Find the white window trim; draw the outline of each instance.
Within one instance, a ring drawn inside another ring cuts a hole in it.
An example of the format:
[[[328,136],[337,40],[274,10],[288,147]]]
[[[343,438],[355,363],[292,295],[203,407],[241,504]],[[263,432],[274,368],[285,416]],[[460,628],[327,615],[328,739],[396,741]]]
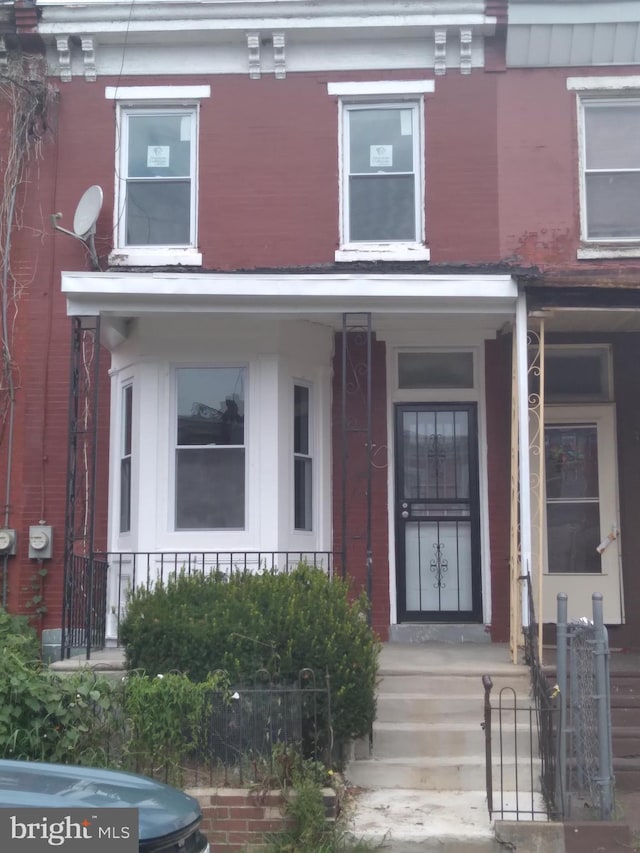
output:
[[[579,170],[580,242],[576,255],[578,260],[609,259],[640,258],[640,236],[629,238],[588,238],[588,231],[586,201],[586,139],[584,109],[590,103],[620,103],[620,99],[616,97],[616,93],[636,94],[640,103],[640,76],[621,78],[607,77],[567,78],[567,88],[572,91],[576,91]]]
[[[105,98],[109,100],[115,100],[122,102],[141,101],[145,102],[158,101],[164,102],[171,101],[177,104],[182,98],[187,103],[211,97],[211,89],[210,85],[190,86],[172,86],[144,86],[122,87],[105,87]]]
[[[109,265],[117,266],[202,266],[202,254],[197,250],[198,232],[199,113],[200,99],[211,97],[211,86],[156,86],[106,87],[105,98],[117,101],[116,126],[116,168],[114,192],[114,218],[113,249],[109,256]],[[192,189],[191,198],[191,231],[190,246],[124,246],[124,192],[120,176],[128,147],[126,128],[126,116],[131,112],[164,108],[168,110],[186,108],[193,112],[193,127],[194,143],[192,151],[191,172]]]
[[[636,90],[640,90],[640,76],[635,75],[631,76],[621,76],[617,77],[609,76],[579,77],[571,77],[567,78],[567,89],[570,91],[593,91],[600,92],[619,91],[623,92]]]
[[[340,95],[338,128],[339,136],[339,201],[340,247],[335,253],[335,262],[370,260],[417,261],[430,259],[430,250],[425,244],[425,173],[424,162],[425,140],[424,115],[424,99],[421,95],[426,91],[434,91],[433,81],[378,81],[380,82],[328,84],[328,93]],[[406,99],[417,120],[417,138],[414,137],[414,164],[416,193],[415,206],[417,241],[345,242],[349,216],[348,171],[346,162],[348,125],[344,114],[351,109],[366,108],[368,104],[382,107],[403,105]],[[361,100],[361,96],[380,96],[375,100]]]
[[[315,427],[314,423],[315,415],[313,385],[310,381],[293,378],[292,387],[292,438],[293,480],[291,493],[293,498],[292,507],[292,534],[296,536],[300,535],[310,537],[316,536],[316,510],[318,503],[316,492],[316,478]],[[295,462],[297,458],[309,459],[311,463],[311,529],[299,528],[295,527]],[[309,450],[307,454],[303,454],[295,452],[295,390],[297,386],[308,389],[308,434],[307,438]]]
[[[435,92],[435,80],[411,80],[409,81],[371,81],[331,82],[327,83],[328,94],[341,97],[350,96],[360,97],[365,96],[396,96],[400,97]]]

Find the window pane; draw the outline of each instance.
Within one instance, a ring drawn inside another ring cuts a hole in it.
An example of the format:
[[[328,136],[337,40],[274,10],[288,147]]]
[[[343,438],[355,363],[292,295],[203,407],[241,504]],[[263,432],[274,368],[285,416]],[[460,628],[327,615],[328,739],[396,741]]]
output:
[[[468,414],[464,412],[440,411],[403,412],[403,436],[404,462],[403,477],[405,498],[446,501],[453,499],[468,500],[470,493],[469,442]]]
[[[556,503],[547,505],[548,568],[550,573],[590,573],[595,574],[601,572],[601,558],[596,549],[600,541],[599,507],[597,503]]]
[[[132,385],[128,385],[123,389],[122,430],[122,439],[120,469],[120,533],[130,532],[131,520],[131,461],[132,439]]]
[[[122,455],[127,456],[131,454],[132,420],[132,386],[130,385],[124,389],[123,406],[123,446]]]
[[[415,217],[415,182],[413,176],[389,176],[350,177],[350,241],[413,241],[417,240]]]
[[[597,428],[594,424],[583,426],[545,426],[545,463],[547,499],[560,499],[569,500],[578,498],[597,500],[599,495],[598,484]]]
[[[245,451],[241,448],[178,449],[176,453],[176,529],[244,529],[245,505]]]
[[[602,348],[580,349],[571,347],[564,350],[552,350],[548,348],[545,353],[545,397],[549,400],[610,400],[609,377],[609,351]]]
[[[127,245],[189,245],[191,238],[190,218],[191,214],[191,185],[189,181],[162,182],[164,181],[142,182],[128,181],[127,186],[126,237]]]
[[[178,413],[177,438],[177,445],[244,445],[244,368],[181,368],[176,371],[177,383],[177,409]]]
[[[312,461],[308,458],[294,458],[294,492],[295,496],[294,515],[294,525],[297,530],[312,530]]]
[[[640,103],[625,104],[585,105],[586,169],[619,169],[640,168]]]
[[[309,390],[307,387],[295,385],[294,388],[294,453],[305,454],[309,454]]]
[[[188,113],[180,114],[174,113],[166,115],[129,115],[128,177],[162,178],[175,177],[190,177],[191,163],[191,128],[192,116]]]
[[[390,109],[349,110],[350,164],[350,173],[403,172],[413,172],[413,111],[409,108],[394,108]]]
[[[423,352],[419,353],[399,353],[399,387],[407,389],[430,388],[473,388],[473,354],[465,352]]]
[[[129,532],[131,527],[131,457],[121,458],[120,475],[120,533]]]
[[[640,237],[640,173],[599,173],[586,175],[587,227],[587,237],[592,238],[615,239],[636,238]]]

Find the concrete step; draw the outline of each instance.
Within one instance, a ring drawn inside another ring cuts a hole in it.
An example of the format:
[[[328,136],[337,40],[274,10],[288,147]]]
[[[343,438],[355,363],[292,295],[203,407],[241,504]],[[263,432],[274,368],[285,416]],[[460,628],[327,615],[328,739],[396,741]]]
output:
[[[353,761],[348,764],[345,775],[350,784],[367,789],[408,789],[442,791],[467,791],[484,789],[486,785],[486,773],[484,757],[474,756],[451,756],[442,758],[413,757],[360,760]],[[502,770],[502,790],[538,790],[540,769],[537,758],[530,767],[521,763],[517,768],[513,759],[506,758]],[[500,767],[494,762],[493,776],[496,789],[500,783]]]
[[[379,694],[377,700],[377,720],[381,722],[428,722],[442,719],[473,722],[484,718],[484,699],[474,695],[458,695],[453,693],[446,694],[388,693]],[[518,696],[517,701],[517,708],[525,708],[530,706],[532,700],[527,696]],[[454,683],[451,690],[455,690]]]
[[[373,757],[380,758],[425,757],[431,758],[444,757],[458,757],[460,762],[476,757],[482,758],[485,754],[485,738],[480,717],[475,723],[459,722],[415,723],[375,723],[373,729]],[[502,754],[512,756],[518,753],[525,762],[531,754],[532,750],[536,753],[535,740],[532,744],[532,730],[528,723],[519,721],[515,726],[512,719],[503,721],[503,734],[501,747],[498,736],[494,734],[493,745],[493,752],[497,756],[502,748]]]
[[[486,804],[485,791],[464,791],[438,792],[415,790],[397,792],[385,791],[360,791],[354,804],[355,809],[351,822],[351,828],[354,836],[375,845],[375,849],[392,853],[462,853],[474,851],[478,853],[494,853],[501,849],[496,843]]]
[[[453,692],[457,695],[476,696],[482,701],[484,697],[484,690],[481,675],[472,673],[427,673],[423,672],[407,673],[381,674],[378,689],[380,696],[387,693],[426,694],[442,695]],[[530,682],[529,677],[518,673],[508,674],[491,675],[493,686],[491,693],[492,697],[497,696],[503,688],[513,688],[518,695],[528,695]]]

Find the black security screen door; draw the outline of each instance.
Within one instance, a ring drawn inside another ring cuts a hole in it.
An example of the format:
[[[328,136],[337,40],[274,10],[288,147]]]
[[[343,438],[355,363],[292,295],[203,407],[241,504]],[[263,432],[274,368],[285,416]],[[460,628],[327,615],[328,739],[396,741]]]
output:
[[[479,544],[479,511],[476,406],[472,404],[421,404],[398,406],[396,410],[396,522],[398,601],[399,621],[481,621],[482,613]]]

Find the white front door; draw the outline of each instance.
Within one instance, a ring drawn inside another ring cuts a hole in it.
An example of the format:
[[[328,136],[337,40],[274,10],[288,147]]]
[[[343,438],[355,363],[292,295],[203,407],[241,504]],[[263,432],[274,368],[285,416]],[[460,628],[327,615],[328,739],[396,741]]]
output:
[[[605,623],[620,624],[624,616],[621,579],[615,417],[613,404],[594,405],[550,405],[546,407],[544,444],[545,458],[544,514],[546,519],[543,570],[543,621],[557,622],[557,593],[567,593],[569,620],[592,616],[592,593],[598,592],[603,594]]]

